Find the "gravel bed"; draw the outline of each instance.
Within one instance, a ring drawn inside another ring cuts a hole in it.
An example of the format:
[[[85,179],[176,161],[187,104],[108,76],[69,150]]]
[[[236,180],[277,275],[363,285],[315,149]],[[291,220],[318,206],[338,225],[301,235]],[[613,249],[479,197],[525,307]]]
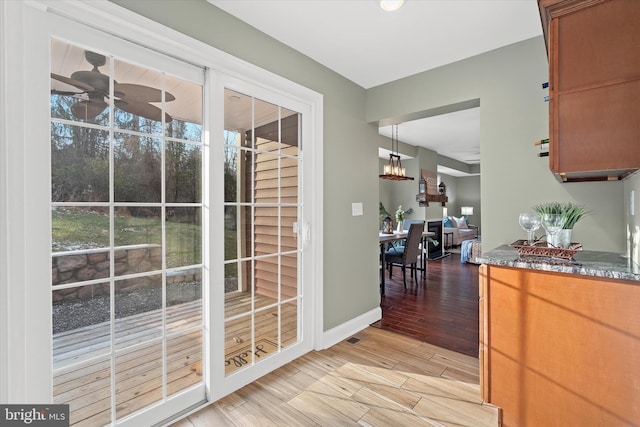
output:
[[[79,301],[64,301],[53,304],[53,334],[109,321],[110,303],[109,295],[105,295]],[[162,297],[161,288],[146,288],[117,294],[117,303],[115,309],[115,318],[121,318],[161,308]],[[169,306],[190,301],[201,298],[201,283],[197,281],[171,284],[167,286],[167,305]]]

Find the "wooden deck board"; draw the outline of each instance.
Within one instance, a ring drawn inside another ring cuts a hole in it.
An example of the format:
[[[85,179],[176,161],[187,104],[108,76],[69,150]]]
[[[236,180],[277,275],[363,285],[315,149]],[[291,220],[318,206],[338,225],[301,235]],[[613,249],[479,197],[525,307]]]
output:
[[[69,331],[54,335],[53,340],[53,364],[54,370],[108,353],[110,349],[109,339],[110,335],[110,321],[76,329],[75,335]],[[114,328],[116,332],[116,348],[124,348],[160,336],[160,330],[162,318],[160,309],[139,314],[120,319],[116,319]],[[167,308],[167,331],[176,332],[200,324],[202,317],[199,313],[202,302],[196,301],[175,305]]]
[[[105,322],[55,334],[53,338],[53,365],[54,369],[53,390],[55,403],[68,403],[70,407],[70,421],[73,426],[94,426],[108,424],[111,420],[111,322]],[[123,417],[162,399],[162,343],[160,334],[163,322],[161,309],[116,319],[114,325],[115,337],[116,417]],[[203,322],[201,300],[169,306],[166,310],[165,325],[168,332],[174,335],[167,338],[167,396],[171,395],[202,381],[202,330],[197,328]],[[280,312],[282,323],[280,329],[282,334],[281,343],[283,347],[297,341],[297,304],[284,304]],[[278,311],[276,307],[256,312],[255,322],[262,327],[256,328],[255,334],[268,337],[277,343],[278,325]],[[227,295],[225,302],[225,318],[248,312],[251,308],[251,297],[246,293],[235,292]],[[233,336],[247,334],[246,317],[227,322],[229,343],[225,344],[226,350],[247,344],[247,340],[236,342]],[[259,308],[273,304],[275,300],[257,295],[254,307]]]

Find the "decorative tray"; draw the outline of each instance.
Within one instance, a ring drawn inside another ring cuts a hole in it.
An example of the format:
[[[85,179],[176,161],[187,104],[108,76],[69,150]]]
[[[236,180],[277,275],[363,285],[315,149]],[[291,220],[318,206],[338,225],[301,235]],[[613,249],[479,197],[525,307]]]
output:
[[[527,240],[518,240],[509,245],[516,249],[520,255],[529,256],[552,257],[558,258],[571,259],[575,253],[582,251],[582,244],[578,243],[570,243],[569,248],[564,248],[548,247],[546,241],[542,242],[537,242],[532,245],[528,244]]]

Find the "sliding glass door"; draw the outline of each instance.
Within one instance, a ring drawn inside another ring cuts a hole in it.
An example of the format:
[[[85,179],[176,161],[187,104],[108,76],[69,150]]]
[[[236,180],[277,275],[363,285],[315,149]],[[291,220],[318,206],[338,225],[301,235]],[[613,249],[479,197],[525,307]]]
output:
[[[302,296],[298,270],[303,246],[298,239],[302,209],[299,186],[301,162],[300,113],[234,90],[224,89],[225,108],[224,133],[225,137],[224,200],[225,228],[224,328],[225,376],[263,362],[301,340]]]
[[[172,75],[164,71],[133,63],[107,52],[51,39],[51,205],[53,392],[54,403],[69,403],[71,426],[104,426],[168,401],[185,390],[200,389],[198,400],[204,400],[203,359],[203,206],[202,202],[203,132],[203,83]],[[204,70],[193,73],[203,78]]]
[[[322,96],[129,12],[109,2],[40,2],[36,0],[0,7],[10,11],[11,34],[22,34],[23,40],[15,46],[3,40],[13,79],[20,82],[19,96],[1,97],[11,111],[10,145],[4,146],[12,187],[0,195],[7,204],[9,269],[7,326],[0,333],[13,341],[1,351],[12,371],[3,379],[15,402],[69,403],[71,426],[131,426],[159,424],[195,406],[214,401],[311,350],[315,331],[312,316],[323,312],[313,301],[321,296],[322,252],[314,233],[321,237]]]

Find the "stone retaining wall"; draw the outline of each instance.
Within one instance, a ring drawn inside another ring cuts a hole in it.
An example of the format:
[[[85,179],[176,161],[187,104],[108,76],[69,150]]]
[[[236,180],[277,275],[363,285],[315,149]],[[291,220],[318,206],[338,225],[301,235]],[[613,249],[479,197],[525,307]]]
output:
[[[77,251],[56,253],[52,255],[52,286],[70,283],[80,283],[75,287],[53,291],[53,302],[63,301],[80,300],[102,295],[109,295],[110,255],[109,249],[90,249]],[[161,269],[162,251],[160,245],[144,244],[119,247],[114,250],[114,267],[116,277],[131,274],[157,270]],[[162,282],[161,274],[120,280],[115,281],[116,292],[131,291],[136,289],[159,288]],[[175,272],[167,273],[167,285],[201,280],[200,269]],[[81,282],[98,279],[106,279],[105,283],[82,286]]]

